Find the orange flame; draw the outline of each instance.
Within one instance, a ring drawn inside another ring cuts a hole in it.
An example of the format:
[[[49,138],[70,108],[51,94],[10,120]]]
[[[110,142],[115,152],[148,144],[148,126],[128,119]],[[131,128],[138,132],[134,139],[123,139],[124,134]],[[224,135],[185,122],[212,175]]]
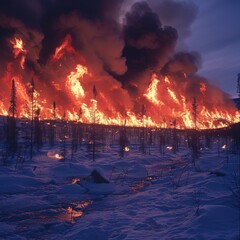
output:
[[[18,116],[23,117],[31,118],[31,114],[29,110],[34,106],[34,111],[40,111],[40,115],[42,119],[49,119],[53,118],[53,108],[52,104],[56,99],[57,105],[55,112],[55,118],[61,118],[64,111],[67,120],[80,121],[87,123],[92,123],[110,125],[121,125],[143,127],[171,127],[174,120],[174,127],[181,128],[195,128],[192,99],[195,97],[197,106],[196,113],[197,128],[213,128],[226,126],[240,121],[240,114],[231,102],[226,103],[222,95],[217,99],[210,101],[207,97],[216,94],[206,82],[199,82],[196,89],[197,95],[187,96],[186,86],[186,82],[190,81],[187,74],[184,74],[185,82],[179,82],[174,77],[168,76],[161,77],[154,73],[152,75],[147,89],[142,91],[133,102],[128,92],[122,89],[119,83],[98,69],[92,70],[92,66],[88,66],[83,58],[71,45],[71,36],[67,35],[62,44],[58,46],[48,62],[47,67],[56,74],[49,77],[49,81],[48,85],[36,77],[36,84],[37,88],[34,91],[34,104],[28,92],[29,85],[25,79],[29,72],[23,71],[19,73],[19,69],[15,69],[15,59],[18,59],[21,67],[23,69],[27,51],[21,38],[15,37],[11,42],[13,48],[14,60],[8,63],[6,72],[2,78],[4,90],[0,92],[0,114],[7,115],[9,107],[9,101],[11,89],[11,80],[15,79],[17,102],[17,108]],[[138,107],[143,105],[146,106],[146,113],[141,114]],[[140,82],[133,87],[139,90]],[[53,155],[53,158],[61,159],[61,156]],[[81,114],[78,112],[81,108]]]
[[[171,97],[175,102],[175,103],[180,104],[179,100],[178,100],[174,91],[173,91],[169,88],[167,88],[167,90]]]
[[[68,34],[65,38],[62,44],[58,47],[57,47],[53,56],[52,61],[56,61],[60,59],[64,56],[64,52],[74,53],[75,51],[73,47],[71,46],[71,42],[72,40],[70,35]]]
[[[14,39],[9,42],[12,44],[13,48],[13,53],[15,58],[17,58],[21,53],[20,60],[20,65],[23,70],[24,68],[24,66],[26,58],[27,51],[24,47],[23,40],[21,38],[15,37]]]
[[[80,97],[84,97],[85,93],[83,88],[79,80],[81,78],[86,74],[88,74],[88,69],[85,67],[79,64],[76,67],[76,71],[74,71],[69,74],[67,78],[68,78],[66,83],[66,87],[70,90],[72,94],[76,99],[77,101]]]
[[[156,74],[153,74],[152,76],[151,83],[147,90],[147,93],[143,95],[148,98],[147,99],[156,105],[157,105],[161,104],[162,106],[162,102],[160,102],[157,98],[157,88],[159,81],[157,78]]]

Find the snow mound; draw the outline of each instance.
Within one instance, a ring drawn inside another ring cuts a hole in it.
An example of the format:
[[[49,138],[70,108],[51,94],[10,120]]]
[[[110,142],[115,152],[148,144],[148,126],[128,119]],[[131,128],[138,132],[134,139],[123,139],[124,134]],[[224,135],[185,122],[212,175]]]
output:
[[[92,170],[91,174],[83,179],[84,180],[80,182],[81,186],[83,186],[89,193],[98,194],[109,194],[113,192],[114,192],[114,184],[110,182],[107,178],[105,173],[104,170],[99,167]]]
[[[10,175],[4,175],[0,176],[0,193],[3,194],[7,194],[18,193],[28,191],[32,188],[37,187],[38,187],[44,184],[44,183],[40,181],[35,178],[24,176],[18,175],[20,176]]]

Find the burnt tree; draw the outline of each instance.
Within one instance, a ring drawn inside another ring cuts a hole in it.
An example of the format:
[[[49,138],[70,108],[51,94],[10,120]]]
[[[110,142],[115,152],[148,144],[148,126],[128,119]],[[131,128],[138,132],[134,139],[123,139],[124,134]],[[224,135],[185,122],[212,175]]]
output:
[[[91,136],[92,152],[92,160],[95,161],[96,153],[96,119],[97,107],[96,103],[97,91],[95,85],[93,87],[93,91],[94,99],[92,109],[92,127]]]
[[[7,153],[13,156],[14,156],[15,153],[17,149],[17,135],[18,135],[16,118],[17,106],[16,101],[17,103],[16,92],[15,82],[13,79],[12,81],[11,96],[10,101],[9,114],[8,112],[6,131],[6,137]]]
[[[42,145],[42,137],[41,122],[39,119],[40,113],[40,108],[39,108],[35,111],[34,124],[35,128],[34,129],[34,138],[37,149],[39,151]]]
[[[125,125],[124,127],[120,129],[119,133],[119,137],[120,153],[120,157],[124,157],[124,156],[126,149],[127,145],[128,147],[129,142],[128,140]]]
[[[192,152],[192,160],[195,167],[196,160],[199,156],[199,151],[198,149],[199,143],[197,127],[197,104],[195,96],[193,99],[192,107],[192,111],[194,123],[194,128],[192,132],[191,137],[190,145]]]
[[[142,105],[141,114],[142,126],[140,134],[140,149],[144,155],[146,153],[145,144],[145,123],[146,109],[144,104]]]
[[[28,93],[31,100],[30,112],[31,120],[30,137],[30,159],[32,159],[33,155],[33,142],[34,126],[34,97],[35,87],[34,80],[33,77],[29,86],[29,90]]]

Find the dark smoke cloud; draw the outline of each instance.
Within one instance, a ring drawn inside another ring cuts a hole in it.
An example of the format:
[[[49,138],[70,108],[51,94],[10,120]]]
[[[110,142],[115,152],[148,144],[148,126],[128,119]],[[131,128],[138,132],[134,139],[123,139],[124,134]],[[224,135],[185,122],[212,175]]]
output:
[[[170,68],[181,68],[181,62],[184,61],[185,72],[194,72],[195,61],[188,56],[183,57],[181,54],[177,55],[164,67],[168,61],[169,57],[173,54],[178,34],[175,28],[166,26],[168,24],[177,28],[181,35],[187,36],[190,26],[196,15],[197,11],[196,6],[191,2],[168,0],[149,0],[148,3],[144,2],[138,2],[134,4],[126,14],[122,31],[118,22],[120,15],[121,6],[132,1],[116,0],[43,0],[2,0],[0,8],[1,15],[0,20],[1,46],[5,46],[3,53],[4,59],[8,59],[12,56],[8,42],[9,38],[17,34],[22,38],[28,47],[27,64],[35,69],[40,69],[38,63],[45,65],[50,57],[54,54],[56,47],[60,45],[67,34],[71,34],[73,47],[83,54],[92,65],[94,69],[104,70],[116,77],[122,82],[125,87],[130,88],[134,85],[140,83],[147,86],[149,82],[141,82],[144,77],[146,80],[152,71],[158,71],[162,68],[172,71]]]
[[[83,18],[92,19],[98,19],[108,17],[116,17],[120,8],[122,3],[124,0],[87,0],[1,0],[0,12],[19,20],[21,20],[25,25],[33,27],[42,27],[43,24],[46,24],[46,21],[50,20],[55,19],[64,14],[68,14],[72,12],[78,12]]]
[[[195,20],[197,16],[198,12],[198,8],[194,1],[188,0],[149,0],[146,1],[156,14],[157,13],[161,22],[165,26],[171,26],[178,31],[178,36],[177,49],[186,49],[187,47],[185,43],[185,39],[191,34],[191,26]],[[124,2],[122,10],[122,18],[124,18],[125,13],[130,7],[134,2],[138,2],[138,0],[129,0]]]
[[[13,60],[14,56],[12,50],[12,46],[9,42],[15,37],[22,38],[25,44],[25,48],[27,51],[27,57],[26,64],[33,70],[39,71],[38,58],[39,60],[39,54],[41,50],[41,45],[43,38],[43,34],[37,30],[26,26],[26,25],[19,20],[4,14],[0,14],[0,26],[1,38],[0,42],[1,50],[0,66],[1,72],[0,70],[0,75],[4,74],[7,64],[9,61]],[[19,64],[15,64],[17,69]]]
[[[67,33],[70,33],[72,40],[72,44],[75,49],[84,57],[87,63],[91,63],[89,65],[90,70],[98,75],[106,69],[117,74],[123,74],[126,70],[125,60],[122,56],[122,50],[124,46],[124,42],[120,35],[120,31],[117,24],[113,21],[101,22],[103,21],[96,21],[84,19],[76,13],[71,14],[60,17],[56,23],[57,32],[61,33],[65,33],[61,36],[66,36]]]
[[[165,0],[149,0],[149,3],[157,13],[158,13],[161,20],[164,25],[169,25],[177,29],[179,36],[179,40],[183,40],[188,37],[191,33],[191,26],[194,21],[196,18],[198,13],[198,9],[196,5],[193,1],[187,1]],[[178,42],[179,45],[179,41]]]
[[[123,30],[123,39],[121,39],[121,34],[119,26],[117,26],[120,10],[124,0],[87,0],[37,0],[33,1],[27,0],[1,0],[0,12],[9,18],[11,24],[5,25],[6,20],[0,20],[0,31],[5,35],[10,35],[16,32],[20,33],[26,42],[35,41],[35,51],[32,55],[36,57],[40,53],[38,61],[44,65],[54,52],[57,46],[61,44],[67,33],[71,33],[73,46],[78,50],[88,53],[90,48],[86,40],[91,41],[94,37],[99,39],[98,44],[93,43],[93,52],[97,47],[96,54],[102,62],[103,67],[110,73],[122,74],[126,70],[124,66],[117,67],[119,59],[123,66],[123,60],[119,54],[124,46],[122,56],[127,59],[128,72],[121,80],[126,82],[141,70],[142,73],[147,69],[155,70],[162,67],[167,61],[169,56],[173,52],[177,37],[177,33],[175,29],[171,27],[163,27],[161,20],[165,23],[181,22],[186,28],[193,19],[196,11],[189,11],[195,8],[189,3],[170,1],[148,1],[158,13],[153,12],[149,5],[145,2],[135,3],[126,15]],[[104,46],[104,39],[108,47]],[[96,24],[97,28],[92,27]],[[181,17],[182,21],[178,21]],[[26,36],[30,34],[34,36]]]
[[[137,2],[133,4],[125,16],[122,29],[118,22],[120,15],[121,6],[132,1],[116,0],[77,0],[2,0],[0,10],[1,15],[0,19],[1,45],[6,47],[7,51],[3,53],[5,59],[11,57],[10,49],[6,41],[1,39],[7,39],[17,33],[22,38],[28,47],[27,63],[39,71],[39,67],[38,62],[44,66],[54,53],[56,47],[60,45],[67,34],[71,35],[73,47],[85,57],[91,64],[93,69],[98,72],[105,71],[118,79],[126,89],[137,90],[136,86],[141,85],[145,87],[149,84],[148,79],[152,71],[158,71],[162,68],[162,73],[177,74],[181,72],[189,74],[196,73],[199,66],[199,56],[195,53],[182,52],[175,54],[169,62],[169,58],[174,54],[176,42],[178,37],[177,29],[181,38],[185,38],[190,32],[190,27],[196,16],[197,9],[194,3],[190,1],[160,0],[150,0],[148,2]],[[166,25],[168,24],[175,27],[175,28]]]
[[[42,0],[33,0],[35,1],[27,0],[1,0],[0,9],[0,13],[13,18],[19,20],[25,25],[29,27],[33,27],[35,28],[40,26],[41,21],[41,17],[43,13],[43,9]]]
[[[43,4],[45,11],[45,13],[42,19],[42,24],[43,32],[45,36],[43,43],[43,50],[41,53],[41,62],[45,63],[49,55],[53,53],[55,49],[56,45],[59,45],[68,32],[73,36],[73,41],[74,47],[78,49],[83,47],[80,42],[75,41],[75,35],[78,35],[75,28],[67,27],[69,28],[65,29],[58,24],[58,19],[64,16],[70,16],[74,14],[83,19],[87,20],[91,22],[98,22],[100,21],[103,26],[110,21],[114,21],[114,18],[117,18],[120,7],[123,0],[118,0],[114,1],[108,0],[87,0],[78,0],[80,1],[72,0],[55,0],[47,1],[49,0],[44,0]],[[67,24],[68,20],[69,19],[65,18]],[[79,28],[78,31],[82,31]]]
[[[119,99],[122,104],[129,105],[130,101],[125,90],[121,90],[119,82],[112,78],[104,69],[106,69],[116,74],[123,74],[126,70],[125,59],[121,56],[124,45],[124,40],[120,37],[121,32],[119,24],[117,24],[118,12],[121,6],[122,0],[111,1],[107,0],[95,1],[75,0],[37,0],[33,1],[29,0],[12,0],[8,1],[2,0],[0,8],[0,30],[1,36],[0,41],[1,45],[0,72],[2,78],[6,74],[6,70],[9,62],[12,62],[11,69],[12,77],[21,76],[24,83],[29,82],[33,76],[36,82],[41,82],[41,90],[48,96],[57,101],[59,105],[66,106],[70,100],[65,90],[64,92],[66,78],[71,71],[75,70],[76,64],[83,63],[81,56],[85,59],[90,71],[97,77],[93,80],[99,79],[98,87],[107,96],[113,93],[107,86],[114,85],[118,86],[118,96],[121,92]],[[50,61],[56,49],[63,41],[67,34],[70,34],[72,40],[71,43],[77,51],[77,54],[68,54],[57,63],[51,65]],[[19,65],[20,58],[14,58],[10,42],[15,36],[21,38],[27,51],[25,66],[23,71]],[[53,83],[53,79],[59,82],[62,91],[56,91]],[[97,82],[90,82],[89,87]],[[88,91],[92,93],[91,86]],[[63,66],[60,70],[59,64]]]
[[[116,0],[115,1],[109,0],[37,0],[33,1],[27,0],[2,0],[1,7],[0,30],[7,40],[2,46],[8,46],[8,38],[17,34],[22,38],[28,47],[28,51],[26,64],[35,71],[35,75],[39,75],[48,82],[55,73],[47,68],[41,69],[40,65],[46,65],[58,46],[62,43],[67,34],[71,35],[72,42],[73,47],[85,58],[92,68],[91,70],[98,74],[107,74],[111,75],[120,81],[124,87],[134,96],[141,94],[145,90],[149,84],[150,76],[153,71],[159,72],[160,69],[173,73],[181,72],[192,73],[197,71],[195,59],[191,54],[178,54],[169,61],[170,56],[174,54],[176,44],[178,36],[176,29],[167,25],[175,26],[181,34],[181,29],[189,29],[197,11],[194,4],[190,2],[182,2],[171,0],[167,1],[163,0],[158,1],[152,0],[145,2],[134,3],[125,15],[122,28],[118,22],[123,4],[132,1]],[[74,58],[65,63],[70,68],[74,68]],[[10,47],[7,52],[5,50],[5,59],[11,57]]]
[[[83,19],[86,19],[92,21],[102,21],[102,25],[110,19],[117,19],[123,0],[87,0],[47,0],[2,0],[0,7],[0,14],[7,16],[11,19],[18,21],[28,29],[34,29],[42,33],[44,36],[42,43],[43,46],[40,57],[40,62],[45,64],[50,54],[53,54],[56,46],[60,44],[69,29],[65,30],[63,29],[59,30],[59,26],[57,26],[58,19],[63,16],[74,13],[78,15]],[[7,35],[9,31],[12,32],[18,31],[18,29],[5,27],[0,23],[0,33]],[[74,29],[69,32],[74,34]]]
[[[132,80],[133,82],[137,79],[138,84],[141,80],[139,75],[143,75],[144,72],[148,71],[152,71],[161,68],[168,60],[169,55],[173,53],[175,45],[177,38],[177,32],[174,28],[170,27],[163,27],[157,14],[154,12],[152,10],[146,2],[138,2],[131,7],[130,11],[126,13],[125,21],[124,25],[123,32],[125,43],[125,47],[123,51],[123,56],[127,59],[127,63],[128,71],[121,79],[126,88],[130,87],[132,90]]]
[[[201,59],[200,55],[196,52],[179,52],[175,54],[165,66],[162,70],[162,74],[166,74],[170,75],[177,74],[183,74],[192,75],[196,73],[201,65]]]

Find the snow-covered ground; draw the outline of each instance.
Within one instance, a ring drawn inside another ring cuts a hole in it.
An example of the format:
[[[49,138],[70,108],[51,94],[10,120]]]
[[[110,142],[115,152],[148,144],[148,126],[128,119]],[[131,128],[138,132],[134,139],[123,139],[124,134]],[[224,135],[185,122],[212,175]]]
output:
[[[167,239],[198,239],[235,240],[239,239],[239,199],[232,193],[237,191],[235,177],[239,172],[239,154],[233,155],[228,150],[228,146],[220,145],[215,141],[210,149],[202,148],[194,167],[189,149],[182,145],[175,154],[168,145],[165,154],[160,154],[158,146],[152,146],[150,154],[142,154],[137,145],[131,145],[123,158],[119,156],[119,145],[109,145],[97,153],[96,161],[92,162],[90,153],[86,150],[86,146],[82,145],[72,161],[68,160],[64,161],[55,158],[55,154],[59,152],[59,147],[51,148],[45,147],[33,159],[17,166],[13,164],[6,166],[0,166],[0,239],[59,239],[100,240],[111,239],[117,240],[124,239]],[[95,183],[87,178],[95,168],[111,182],[109,183]]]

